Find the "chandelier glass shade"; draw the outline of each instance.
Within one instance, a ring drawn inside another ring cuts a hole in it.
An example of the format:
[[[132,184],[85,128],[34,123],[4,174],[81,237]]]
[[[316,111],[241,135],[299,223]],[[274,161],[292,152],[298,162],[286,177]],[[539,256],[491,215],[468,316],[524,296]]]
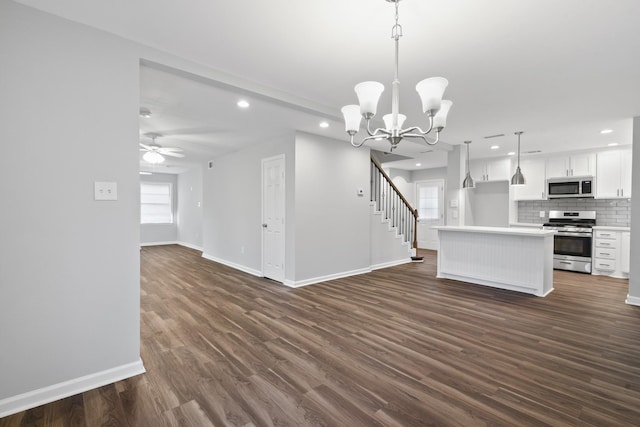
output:
[[[446,126],[447,116],[452,105],[451,101],[441,99],[448,84],[447,78],[439,77],[433,77],[422,80],[415,86],[421,100],[423,113],[427,116],[429,123],[428,129],[424,130],[417,126],[402,129],[406,116],[399,113],[399,80],[398,76],[399,40],[402,35],[402,28],[398,22],[398,5],[401,0],[385,0],[395,4],[395,24],[392,28],[392,37],[395,42],[395,73],[392,85],[392,104],[391,113],[383,117],[385,127],[371,130],[371,120],[376,116],[379,99],[384,90],[384,85],[374,81],[366,81],[355,85],[355,91],[360,105],[347,105],[341,109],[345,122],[345,129],[350,138],[351,144],[355,147],[360,147],[367,141],[374,139],[387,139],[391,145],[391,152],[398,145],[403,138],[419,138],[430,145],[435,145],[439,140],[439,134]],[[362,119],[366,120],[367,135],[359,144],[353,139],[360,129]],[[435,130],[436,136],[434,141],[427,139],[426,135]]]
[[[151,164],[159,164],[165,161],[165,158],[160,153],[153,151],[147,151],[143,156],[143,160]]]

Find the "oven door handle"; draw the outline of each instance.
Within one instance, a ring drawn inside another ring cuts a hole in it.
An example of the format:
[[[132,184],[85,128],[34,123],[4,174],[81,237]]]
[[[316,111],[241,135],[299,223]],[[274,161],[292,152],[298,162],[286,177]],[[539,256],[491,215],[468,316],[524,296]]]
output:
[[[555,236],[559,236],[576,237],[588,238],[592,238],[592,233],[581,233],[563,232],[559,232],[555,234]]]

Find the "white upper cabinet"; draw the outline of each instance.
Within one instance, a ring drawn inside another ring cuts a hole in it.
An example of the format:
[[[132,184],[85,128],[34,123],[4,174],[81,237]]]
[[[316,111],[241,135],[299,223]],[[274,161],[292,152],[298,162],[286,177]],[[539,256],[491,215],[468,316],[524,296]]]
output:
[[[546,162],[544,158],[532,158],[530,159],[521,159],[520,164],[521,170],[525,178],[526,184],[521,186],[513,186],[513,200],[542,200],[546,198]],[[514,173],[518,162],[514,160],[513,165],[513,169]]]
[[[597,153],[596,197],[601,198],[631,198],[631,179],[632,157],[631,150],[627,149],[605,151]]]
[[[510,158],[502,158],[500,159],[484,159],[474,160],[470,162],[469,166],[472,178],[477,182],[501,181],[510,180]]]
[[[548,158],[546,166],[546,177],[551,178],[577,176],[586,176],[595,175],[596,171],[596,157],[595,153],[585,153],[568,156],[556,156]]]

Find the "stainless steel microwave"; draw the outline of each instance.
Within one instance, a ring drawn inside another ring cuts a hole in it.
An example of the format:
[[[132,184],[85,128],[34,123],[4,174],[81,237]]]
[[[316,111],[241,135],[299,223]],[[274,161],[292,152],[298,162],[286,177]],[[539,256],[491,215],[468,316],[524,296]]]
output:
[[[582,176],[580,177],[573,177],[551,178],[547,179],[547,192],[548,198],[570,198],[574,197],[579,198],[593,198],[595,194],[595,180],[593,176]]]

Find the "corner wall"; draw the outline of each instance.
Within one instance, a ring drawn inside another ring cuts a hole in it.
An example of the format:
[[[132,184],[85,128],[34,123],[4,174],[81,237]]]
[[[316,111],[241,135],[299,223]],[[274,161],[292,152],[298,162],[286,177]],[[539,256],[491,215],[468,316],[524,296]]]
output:
[[[295,214],[293,206],[293,198],[295,182],[294,149],[294,135],[290,134],[255,145],[243,150],[213,159],[213,167],[203,171],[203,256],[255,275],[262,275],[262,214],[261,210],[262,184],[261,159],[281,154],[285,154],[285,223],[285,279],[294,280],[294,250]]]
[[[178,175],[177,179],[178,183],[177,223],[178,227],[178,235],[177,239],[180,244],[202,251],[202,233],[203,209],[202,205],[203,195],[203,176],[201,167],[196,167]]]
[[[2,197],[0,243],[0,417],[143,372],[140,356],[139,310],[140,306],[138,133],[139,55],[131,44],[102,32],[61,19],[6,0],[0,0],[0,142],[8,155],[0,156],[0,193]],[[94,201],[94,181],[117,182],[117,201]]]
[[[296,177],[295,199],[296,219],[296,234],[295,239],[296,261],[295,281],[297,285],[309,284],[328,279],[369,271],[370,263],[370,209],[369,205],[370,173],[370,149],[363,147],[357,150],[348,143],[305,133],[296,133],[295,165]],[[357,189],[364,189],[364,196],[357,196]]]

